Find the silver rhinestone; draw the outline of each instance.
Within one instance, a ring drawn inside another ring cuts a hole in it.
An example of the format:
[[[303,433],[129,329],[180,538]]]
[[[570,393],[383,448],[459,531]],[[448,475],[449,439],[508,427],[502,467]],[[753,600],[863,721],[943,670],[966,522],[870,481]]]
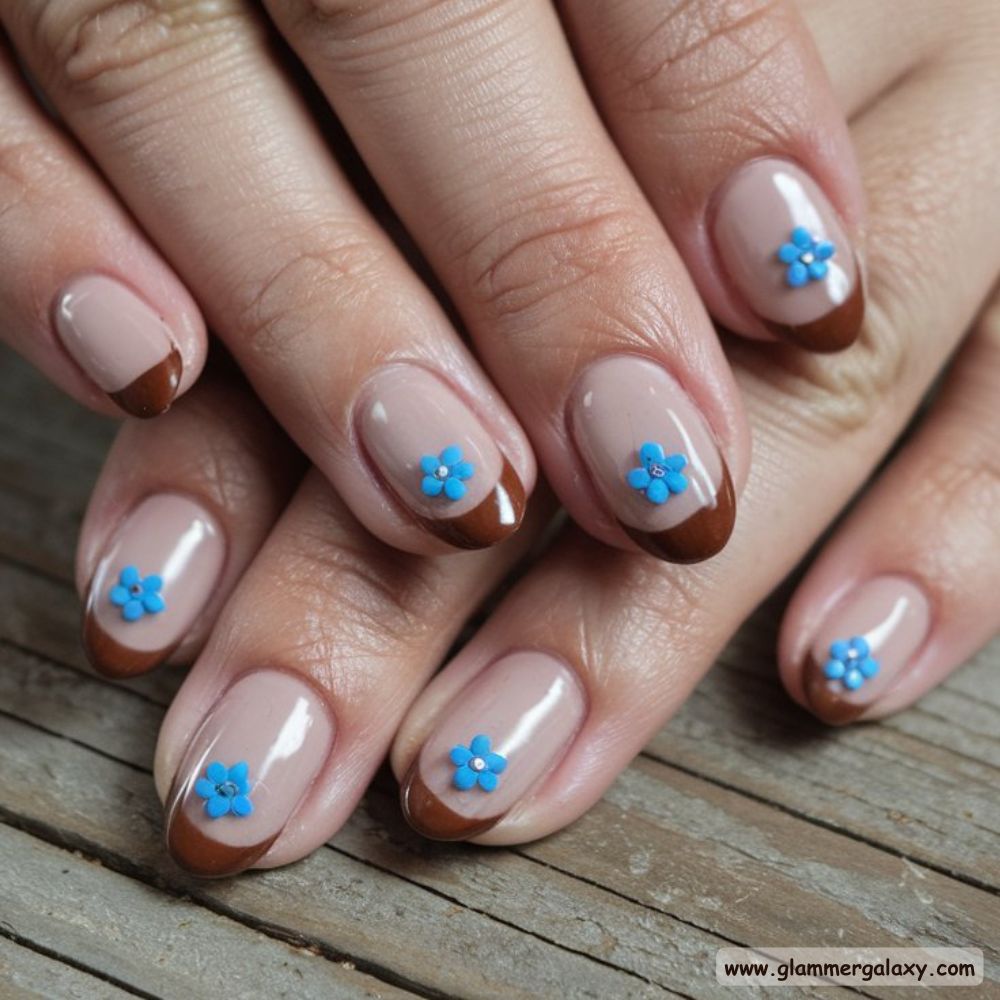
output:
[[[480,772],[484,771],[486,767],[486,763],[484,759],[480,757],[475,757],[469,762],[469,766],[473,771]]]
[[[800,259],[802,263],[807,265],[812,263],[815,259],[814,254],[810,252],[806,252],[800,255]]]
[[[447,479],[449,474],[448,467],[442,464],[438,468],[435,473],[436,478],[441,479]]]

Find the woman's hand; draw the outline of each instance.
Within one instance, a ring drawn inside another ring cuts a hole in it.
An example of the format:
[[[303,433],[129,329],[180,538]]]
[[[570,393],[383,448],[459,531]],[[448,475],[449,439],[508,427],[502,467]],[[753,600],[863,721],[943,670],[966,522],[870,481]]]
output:
[[[0,82],[0,113],[19,122],[0,235],[9,275],[32,273],[31,284],[11,281],[1,316],[23,350],[62,383],[85,395],[81,375],[56,346],[48,316],[73,360],[130,410],[156,413],[193,381],[204,354],[200,320],[176,279],[133,224],[133,217],[187,285],[267,406],[367,528],[389,544],[423,555],[493,544],[517,528],[536,475],[526,431],[556,492],[585,531],[613,545],[687,563],[715,555],[729,537],[750,453],[740,401],[701,297],[726,326],[758,337],[776,331],[814,349],[835,349],[853,341],[860,323],[863,294],[856,248],[862,201],[846,129],[808,35],[789,2],[654,4],[639,0],[562,5],[572,47],[548,1],[270,0],[266,18],[247,0],[3,0],[0,19],[19,56],[114,190],[37,109],[9,63]],[[451,299],[487,371],[483,373],[433,294],[349,185],[325,141],[329,114],[275,39],[275,27],[303,62]],[[648,438],[677,459],[666,465],[640,450]],[[643,398],[650,411],[625,420],[626,405]]]

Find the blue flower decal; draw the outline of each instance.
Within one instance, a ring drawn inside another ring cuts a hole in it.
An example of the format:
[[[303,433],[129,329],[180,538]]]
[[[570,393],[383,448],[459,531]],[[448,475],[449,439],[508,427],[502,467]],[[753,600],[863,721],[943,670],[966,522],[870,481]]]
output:
[[[638,451],[642,466],[632,469],[627,476],[627,482],[634,489],[644,492],[647,499],[654,504],[660,505],[664,503],[673,495],[682,493],[688,488],[688,480],[681,472],[687,465],[687,458],[681,454],[666,455],[661,445],[653,442],[645,442]]]
[[[491,792],[495,790],[498,784],[498,775],[505,770],[507,763],[505,756],[490,751],[491,741],[487,736],[480,734],[473,737],[468,748],[459,744],[450,751],[450,760],[457,767],[453,776],[453,783],[459,790],[468,790],[477,785],[484,791]]]
[[[439,456],[426,455],[421,458],[420,466],[424,475],[421,484],[422,493],[430,497],[438,497],[443,493],[449,500],[456,501],[465,496],[467,489],[464,482],[473,476],[475,469],[473,464],[462,459],[462,450],[456,445],[451,445],[443,450]]]
[[[863,637],[855,636],[847,640],[839,640],[830,645],[829,658],[824,667],[824,674],[828,679],[841,682],[844,687],[851,691],[857,690],[867,680],[878,674],[879,663],[871,657],[869,644]]]
[[[217,819],[230,813],[238,817],[248,817],[253,811],[253,804],[249,797],[248,764],[242,761],[229,768],[216,760],[206,767],[206,776],[198,779],[195,784],[195,792],[205,800],[205,811],[211,819]]]
[[[836,249],[834,244],[827,240],[816,240],[806,228],[799,226],[792,230],[790,240],[779,247],[778,260],[787,265],[786,280],[787,285],[793,288],[803,287],[813,280],[821,280],[827,275],[828,269],[827,261],[834,256]]]
[[[166,605],[160,593],[163,586],[162,578],[156,574],[143,577],[135,566],[128,565],[120,572],[118,584],[111,589],[109,597],[113,604],[120,607],[123,619],[129,622],[137,621],[147,614],[156,614],[165,610]]]

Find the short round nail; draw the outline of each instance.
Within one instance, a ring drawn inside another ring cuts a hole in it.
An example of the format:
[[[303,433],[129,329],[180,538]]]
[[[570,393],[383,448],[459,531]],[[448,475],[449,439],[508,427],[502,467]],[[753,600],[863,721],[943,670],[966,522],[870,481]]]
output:
[[[165,322],[151,306],[123,283],[101,274],[89,274],[73,279],[62,289],[54,308],[55,328],[64,347],[90,378],[124,410],[131,415],[144,418],[158,415],[168,409],[177,393],[182,369],[181,358]]]
[[[580,377],[570,401],[571,433],[596,487],[625,532],[643,548],[662,559],[683,563],[698,562],[719,553],[729,539],[735,519],[735,497],[729,472],[704,417],[678,383],[664,368],[647,359],[621,354],[593,363]]]
[[[216,589],[225,561],[226,541],[216,518],[196,501],[180,494],[157,494],[146,498],[127,514],[105,550],[89,584],[85,604],[83,635],[88,657],[98,671],[108,676],[125,677],[145,672],[164,662],[192,628]]]
[[[421,835],[438,840],[470,839],[494,826],[520,801],[533,791],[561,760],[586,716],[586,699],[576,673],[561,660],[539,651],[522,651],[505,655],[482,670],[445,708],[406,775],[400,792],[405,818]]]
[[[401,364],[386,367],[373,375],[363,390],[358,415],[359,436],[366,453],[393,494],[423,529],[457,548],[476,549],[494,545],[519,528],[525,508],[525,492],[518,475],[474,413],[444,381],[419,365]]]
[[[803,679],[807,702],[814,713],[822,720],[835,725],[846,724],[860,717],[897,682],[925,641],[930,630],[931,614],[929,600],[917,585],[904,577],[882,576],[870,579],[844,596],[830,612],[818,630],[803,665]]]
[[[712,220],[712,234],[718,256],[734,287],[750,308],[774,334],[817,353],[844,349],[856,340],[864,317],[864,296],[856,256],[843,225],[823,191],[810,176],[793,162],[778,158],[760,158],[745,165],[727,181],[716,198]]]
[[[175,777],[166,805],[167,845],[174,860],[187,871],[205,878],[234,875],[253,866],[273,846],[329,757],[334,742],[334,718],[325,700],[309,682],[283,670],[259,669],[240,676],[209,711],[188,748]]]

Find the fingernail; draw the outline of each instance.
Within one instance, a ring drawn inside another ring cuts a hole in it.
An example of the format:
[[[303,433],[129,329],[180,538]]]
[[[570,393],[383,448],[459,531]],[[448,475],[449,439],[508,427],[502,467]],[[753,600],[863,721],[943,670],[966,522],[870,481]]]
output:
[[[718,553],[729,539],[735,518],[735,498],[729,472],[703,416],[673,377],[657,364],[636,356],[619,355],[596,362],[583,373],[570,400],[572,436],[597,488],[626,533],[644,549],[664,560],[685,563],[701,561]]]
[[[390,489],[422,528],[457,548],[476,549],[494,545],[512,534],[520,526],[525,506],[524,487],[513,468],[472,411],[441,379],[417,365],[397,365],[381,369],[365,387],[359,409],[359,432],[364,449]]]
[[[846,724],[858,718],[894,684],[920,649],[930,631],[930,605],[922,590],[907,579],[891,576],[872,578],[848,594],[835,606],[819,629],[804,665],[805,698],[813,712],[823,721],[836,725]]]
[[[101,274],[90,274],[72,280],[62,291],[56,303],[54,313],[56,330],[66,350],[98,386],[129,414],[138,417],[153,417],[167,410],[176,396],[182,369],[181,358],[164,321],[147,303],[122,283]]]
[[[555,768],[582,724],[587,709],[583,691],[575,672],[562,661],[535,650],[509,654],[487,667],[461,691],[443,713],[440,723],[428,738],[406,776],[401,791],[402,808],[409,823],[422,835],[437,840],[459,840],[477,836],[495,825]]]
[[[166,660],[196,622],[218,585],[225,558],[226,541],[217,520],[197,502],[178,494],[158,494],[147,498],[130,512],[112,538],[91,579],[85,603],[84,645],[90,661],[99,672],[112,677],[127,677],[146,672]]]
[[[750,307],[773,333],[811,351],[830,352],[844,349],[856,340],[863,320],[864,298],[855,253],[839,218],[823,192],[807,173],[790,161],[777,158],[761,158],[748,163],[726,182],[717,199],[712,227],[716,250],[731,281]]]
[[[203,877],[221,877],[236,874],[254,865],[278,838],[328,758],[333,744],[335,724],[326,702],[308,682],[280,670],[258,670],[241,676],[211,709],[193,739],[177,773],[166,806],[167,846],[174,860],[187,871]]]

